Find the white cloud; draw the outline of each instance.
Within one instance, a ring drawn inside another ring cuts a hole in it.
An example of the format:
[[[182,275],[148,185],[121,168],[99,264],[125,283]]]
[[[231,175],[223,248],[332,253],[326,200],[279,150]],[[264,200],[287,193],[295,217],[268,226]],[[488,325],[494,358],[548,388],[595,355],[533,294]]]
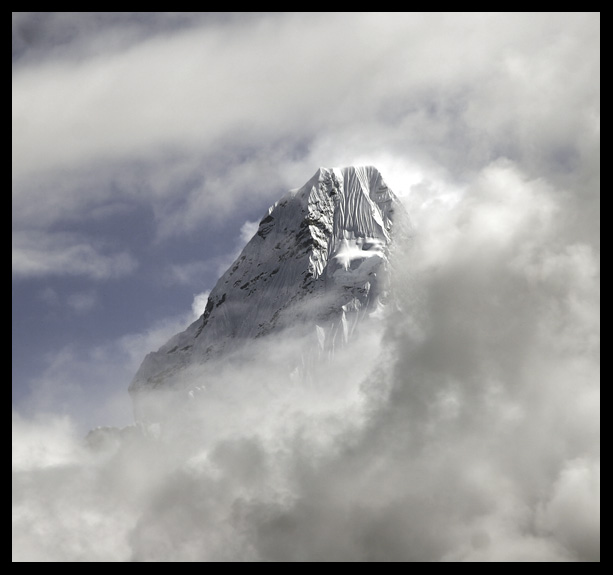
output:
[[[198,319],[204,312],[209,295],[211,291],[206,291],[195,295],[193,300],[192,307],[192,312],[194,320]]]
[[[49,275],[80,275],[96,279],[106,279],[123,276],[130,273],[137,267],[137,263],[130,254],[123,252],[108,255],[101,252],[101,248],[93,245],[86,240],[75,235],[62,233],[46,234],[34,231],[25,232],[19,231],[13,231],[12,262],[13,275],[17,277],[37,277]]]
[[[185,389],[160,393],[161,437],[140,434],[135,427],[121,444],[112,442],[95,457],[49,471],[46,457],[13,476],[16,483],[13,552],[18,559],[32,552],[44,559],[78,559],[226,561],[350,560],[361,561],[599,561],[600,551],[598,274],[592,246],[573,244],[564,223],[568,204],[555,188],[526,176],[517,165],[496,163],[484,169],[447,213],[442,238],[440,205],[426,202],[412,243],[396,252],[394,287],[399,306],[384,320],[382,333],[374,326],[330,364],[310,359],[311,342],[282,337],[258,341],[249,353],[186,374]],[[178,329],[170,324],[121,342],[134,361]],[[93,520],[79,531],[82,543],[77,549],[70,543],[79,510]],[[313,370],[309,380],[289,376],[293,360]],[[73,488],[68,494],[53,473],[60,473]],[[46,535],[31,529],[33,524],[49,526]],[[121,525],[110,509],[122,509]],[[52,514],[43,501],[57,501]],[[39,495],[29,500],[33,480]],[[39,453],[64,451],[51,445]]]
[[[13,438],[12,443],[12,464],[13,470],[20,472],[32,469],[42,469],[70,464],[80,461],[84,454],[79,450],[78,445],[74,440],[74,429],[68,417],[39,416],[36,420],[27,420],[13,410],[12,417]]]
[[[412,246],[398,250],[393,270],[399,304],[384,325],[331,367],[311,361],[317,377],[305,382],[287,374],[293,356],[308,364],[307,343],[286,338],[257,344],[256,353],[189,374],[193,393],[164,394],[159,409],[168,416],[159,437],[128,429],[122,441],[85,456],[77,433],[99,423],[120,424],[130,419],[126,387],[144,356],[187,326],[204,300],[196,294],[193,309],[91,350],[70,346],[49,359],[47,370],[33,381],[32,403],[23,413],[77,413],[79,419],[13,417],[13,560],[44,560],[459,561],[591,561],[600,560],[599,199],[600,193],[599,14],[268,14],[153,34],[124,35],[107,51],[101,35],[90,45],[83,36],[57,59],[32,52],[13,68],[13,179],[14,273],[21,278],[61,273],[97,278],[117,277],[135,269],[131,257],[76,236],[43,231],[118,206],[146,207],[154,215],[159,241],[194,232],[205,221],[215,236],[230,212],[265,205],[308,179],[320,165],[375,164],[403,198],[416,228]],[[190,263],[169,269],[174,281],[190,281],[202,268]],[[242,241],[254,230],[249,220],[241,228]],[[58,295],[48,290],[42,297],[53,303]]]
[[[462,188],[467,178],[500,156],[521,162],[530,177],[562,178],[593,199],[594,185],[584,185],[597,173],[599,110],[599,16],[595,14],[351,14],[262,14],[252,19],[205,22],[147,38],[140,36],[122,50],[99,50],[77,59],[52,59],[16,65],[13,71],[13,157],[14,211],[28,220],[49,218],[61,204],[61,218],[117,196],[153,206],[162,236],[191,232],[201,223],[262,198],[272,203],[285,190],[307,180],[317,167],[376,162],[383,173],[410,172],[402,179],[410,185],[430,177]],[[94,187],[81,185],[74,174],[93,174]],[[101,186],[111,178],[119,180],[119,186]]]
[[[253,237],[258,230],[259,222],[257,221],[245,221],[240,230],[240,239],[243,245],[246,245]]]
[[[592,459],[579,459],[570,461],[561,471],[558,479],[554,485],[551,495],[551,500],[544,505],[542,513],[538,518],[540,527],[546,533],[550,533],[560,538],[563,543],[571,548],[580,556],[594,557],[599,555],[600,545],[600,462]]]

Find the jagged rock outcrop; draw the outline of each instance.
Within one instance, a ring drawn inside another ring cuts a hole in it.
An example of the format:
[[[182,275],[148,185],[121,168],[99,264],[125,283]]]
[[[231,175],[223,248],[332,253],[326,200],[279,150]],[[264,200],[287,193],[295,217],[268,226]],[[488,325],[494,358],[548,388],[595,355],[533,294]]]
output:
[[[133,397],[143,391],[179,385],[182,370],[221,357],[251,341],[290,329],[313,332],[316,352],[321,355],[332,355],[336,347],[347,341],[362,318],[377,311],[383,304],[388,292],[387,264],[395,226],[408,227],[408,219],[403,207],[374,166],[338,168],[321,168],[303,187],[289,192],[271,207],[260,222],[258,230],[210,293],[203,315],[183,332],[176,335],[157,351],[147,355],[130,385]]]

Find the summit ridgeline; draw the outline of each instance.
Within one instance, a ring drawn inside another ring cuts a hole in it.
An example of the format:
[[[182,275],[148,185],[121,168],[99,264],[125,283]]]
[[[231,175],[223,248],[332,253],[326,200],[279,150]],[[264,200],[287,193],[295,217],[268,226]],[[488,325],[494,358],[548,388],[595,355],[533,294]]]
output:
[[[408,228],[408,217],[403,206],[375,167],[322,168],[301,188],[290,191],[268,209],[254,235],[211,291],[202,316],[182,332],[173,337],[157,351],[146,355],[129,388],[136,403],[140,392],[181,385],[181,374],[187,369],[221,358],[256,339],[290,330],[313,334],[314,347],[320,356],[334,355],[334,349],[347,343],[363,318],[379,312],[384,305],[389,291],[389,254],[396,227]]]

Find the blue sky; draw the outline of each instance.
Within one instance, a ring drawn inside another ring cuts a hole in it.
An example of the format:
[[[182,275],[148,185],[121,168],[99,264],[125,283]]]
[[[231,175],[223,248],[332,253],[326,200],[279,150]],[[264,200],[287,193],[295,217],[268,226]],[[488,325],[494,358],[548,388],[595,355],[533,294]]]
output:
[[[12,219],[13,561],[280,561],[300,559],[374,561],[600,561],[600,16],[596,13],[12,13]],[[393,253],[391,283],[397,306],[328,363],[317,364],[314,382],[286,381],[287,358],[302,351],[301,340],[262,338],[249,362],[220,362],[207,380],[199,371],[187,411],[161,397],[164,432],[127,426],[121,440],[110,431],[97,450],[84,449],[84,436],[94,426],[126,426],[134,422],[127,387],[144,357],[200,316],[208,292],[246,243],[268,207],[289,189],[301,186],[321,167],[374,164],[408,209],[415,231],[410,243]]]
[[[13,283],[12,312],[13,406],[26,414],[42,410],[71,414],[87,425],[128,423],[131,416],[126,388],[142,357],[194,319],[193,302],[210,289],[247,239],[254,223],[286,190],[302,185],[319,167],[374,163],[411,209],[418,224],[420,210],[434,201],[453,203],[482,171],[498,161],[509,161],[526,179],[540,179],[560,188],[578,207],[566,231],[571,239],[598,245],[599,191],[599,18],[597,14],[254,13],[14,13],[12,21],[12,174]]]

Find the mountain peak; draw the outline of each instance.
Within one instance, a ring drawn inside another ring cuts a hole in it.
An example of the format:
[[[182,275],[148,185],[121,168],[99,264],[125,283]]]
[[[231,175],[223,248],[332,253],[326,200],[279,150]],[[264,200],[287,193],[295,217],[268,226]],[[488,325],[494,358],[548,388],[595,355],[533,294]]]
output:
[[[339,168],[322,167],[300,188],[292,190],[271,206],[260,221],[257,231],[227,271],[223,274],[210,294],[202,316],[183,332],[176,335],[157,351],[147,355],[130,385],[130,391],[135,399],[142,391],[179,386],[181,373],[186,369],[220,357],[258,338],[298,326],[317,335],[316,344],[320,352],[330,353],[348,339],[362,318],[379,308],[387,293],[387,263],[397,213],[405,220],[404,208],[374,166],[351,166]]]

